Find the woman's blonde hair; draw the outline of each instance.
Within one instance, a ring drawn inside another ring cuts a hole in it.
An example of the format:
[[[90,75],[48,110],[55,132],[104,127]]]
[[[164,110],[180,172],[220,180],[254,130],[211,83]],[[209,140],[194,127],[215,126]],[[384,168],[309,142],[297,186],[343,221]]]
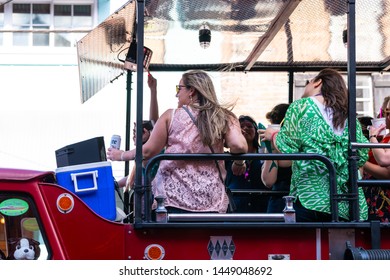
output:
[[[201,70],[191,70],[186,72],[182,75],[182,79],[185,86],[192,88],[195,90],[199,103],[190,104],[192,107],[200,111],[196,123],[199,130],[201,139],[204,145],[212,145],[221,139],[223,139],[227,131],[232,118],[237,118],[231,110],[233,109],[233,105],[221,105],[218,101],[213,83],[209,75],[205,72]]]

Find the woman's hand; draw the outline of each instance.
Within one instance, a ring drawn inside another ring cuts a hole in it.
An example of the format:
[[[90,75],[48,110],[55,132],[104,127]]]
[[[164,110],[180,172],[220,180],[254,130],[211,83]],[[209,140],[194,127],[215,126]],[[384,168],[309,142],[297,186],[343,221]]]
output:
[[[246,170],[246,165],[245,161],[239,162],[241,161],[233,161],[232,166],[231,165],[233,175],[239,176],[244,174]]]
[[[373,136],[376,137],[380,134],[383,129],[386,129],[386,124],[382,124],[378,127],[376,127],[370,126],[369,131],[369,136]]]
[[[157,86],[157,82],[156,77],[155,79],[149,71],[148,73],[148,85],[151,90],[155,90],[156,91]]]
[[[270,141],[273,139],[271,139],[272,137],[275,132],[278,132],[278,130],[276,130],[270,127],[266,128],[268,129],[260,129],[259,128],[258,133],[262,142],[266,141]]]
[[[109,147],[107,151],[107,159],[111,160],[112,161],[119,161],[123,160],[123,155],[124,151]]]

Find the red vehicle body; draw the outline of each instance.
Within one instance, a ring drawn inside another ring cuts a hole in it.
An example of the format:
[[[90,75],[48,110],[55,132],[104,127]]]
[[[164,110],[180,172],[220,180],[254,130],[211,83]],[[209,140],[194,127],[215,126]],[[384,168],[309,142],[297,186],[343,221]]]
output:
[[[284,259],[309,260],[322,259],[342,259],[347,251],[346,242],[351,242],[353,250],[362,250],[368,254],[379,236],[381,250],[374,249],[386,255],[390,245],[390,228],[368,223],[347,223],[311,224],[276,222],[255,222],[199,223],[147,224],[140,226],[107,220],[99,216],[77,196],[55,183],[55,173],[9,169],[0,169],[0,203],[8,199],[22,199],[28,203],[28,211],[21,215],[12,216],[2,215],[4,221],[0,227],[6,231],[1,234],[7,238],[1,242],[3,252],[7,255],[6,241],[8,237],[38,237],[41,244],[47,250],[47,255],[41,254],[41,258],[54,259],[93,260],[124,259],[151,259],[155,257],[166,259],[188,260],[215,259],[241,259],[245,260]],[[73,209],[67,212],[61,211],[57,204],[58,198],[65,194],[72,197],[74,201]],[[22,228],[24,224],[20,221],[27,218],[36,219],[37,226],[29,232]],[[221,242],[218,255],[216,241]]]

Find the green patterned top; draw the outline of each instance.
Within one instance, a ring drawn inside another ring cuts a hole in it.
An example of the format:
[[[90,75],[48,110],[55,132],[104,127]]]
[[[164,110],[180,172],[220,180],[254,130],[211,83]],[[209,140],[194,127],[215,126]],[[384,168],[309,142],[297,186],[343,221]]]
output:
[[[348,188],[347,183],[349,175],[348,162],[348,148],[349,140],[347,124],[341,136],[336,135],[324,118],[316,103],[310,98],[303,98],[292,103],[287,111],[284,123],[276,138],[276,143],[279,150],[283,153],[314,153],[326,156],[331,160],[335,167],[336,171],[338,193],[348,193]],[[330,213],[329,174],[325,164],[317,160],[301,160],[297,161],[293,161],[290,195],[294,196],[299,199],[301,203],[305,208],[321,212]],[[359,198],[360,220],[367,220],[367,206],[363,191],[359,187]],[[349,209],[348,202],[341,202],[338,204],[339,210],[339,216],[349,220]],[[358,167],[362,167],[368,158],[368,149],[358,149]],[[362,143],[368,143],[367,139],[363,136],[360,124],[356,119],[357,142]]]

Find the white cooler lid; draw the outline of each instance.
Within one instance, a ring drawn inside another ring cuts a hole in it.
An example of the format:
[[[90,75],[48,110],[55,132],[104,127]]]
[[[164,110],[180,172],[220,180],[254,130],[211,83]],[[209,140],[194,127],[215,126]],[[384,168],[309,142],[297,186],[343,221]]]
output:
[[[101,161],[103,162],[99,162],[89,163],[83,164],[73,165],[62,167],[55,169],[55,173],[65,172],[79,170],[89,169],[105,167],[110,167],[112,166],[111,161]]]

